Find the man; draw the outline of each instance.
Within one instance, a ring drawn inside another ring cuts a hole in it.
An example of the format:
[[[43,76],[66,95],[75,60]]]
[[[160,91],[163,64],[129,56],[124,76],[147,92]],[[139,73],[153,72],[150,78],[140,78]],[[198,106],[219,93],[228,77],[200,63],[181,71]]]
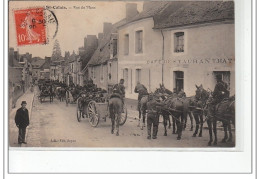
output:
[[[216,77],[217,83],[214,89],[213,94],[213,99],[214,97],[213,103],[216,104],[221,102],[224,98],[228,98],[229,96],[229,92],[227,83],[223,82],[222,79],[222,75],[217,75]]]
[[[147,139],[151,139],[151,130],[152,124],[153,126],[153,136],[152,138],[155,139],[157,138],[158,127],[159,123],[159,115],[157,111],[158,110],[157,108],[158,106],[162,106],[163,104],[160,103],[155,100],[154,96],[150,94],[148,98],[147,107],[147,130],[148,134]]]
[[[186,98],[186,94],[182,88],[181,90],[178,94],[178,97],[181,98]]]
[[[120,79],[120,83],[113,86],[112,90],[112,94],[113,93],[111,97],[117,96],[121,98],[119,99],[121,99],[123,104],[122,107],[122,112],[124,112],[123,108],[124,104],[125,93],[124,80],[125,79]]]
[[[179,97],[178,96],[177,89],[175,88],[174,87],[172,97],[175,98]]]
[[[28,125],[29,127],[29,116],[27,108],[26,110],[26,105],[27,105],[26,101],[22,101],[21,105],[22,107],[17,110],[15,117],[15,121],[16,125],[19,129],[18,142],[18,144],[23,144],[21,143],[27,144],[25,140],[26,128]]]
[[[138,93],[138,111],[140,107],[140,102],[142,98],[144,95],[148,95],[148,93],[147,89],[144,85],[139,82],[138,82],[134,90],[135,93]]]

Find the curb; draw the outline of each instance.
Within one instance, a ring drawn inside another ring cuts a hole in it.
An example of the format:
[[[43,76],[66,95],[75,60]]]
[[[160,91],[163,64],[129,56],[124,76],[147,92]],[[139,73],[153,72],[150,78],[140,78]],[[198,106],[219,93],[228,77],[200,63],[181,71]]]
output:
[[[35,89],[33,92],[31,106],[29,110],[30,111],[29,118],[30,124],[31,122],[32,110],[34,102],[35,93]],[[27,141],[29,130],[30,132],[30,127],[27,127],[26,136],[25,137],[26,141]],[[23,143],[22,145],[24,145]]]

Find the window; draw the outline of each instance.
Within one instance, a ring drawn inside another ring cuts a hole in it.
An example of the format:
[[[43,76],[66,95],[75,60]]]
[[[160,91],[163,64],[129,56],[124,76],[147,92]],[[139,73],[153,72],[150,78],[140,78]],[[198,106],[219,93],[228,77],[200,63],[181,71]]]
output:
[[[103,81],[104,79],[104,72],[105,68],[104,65],[101,65],[101,71],[100,69],[101,73],[100,76],[100,80]]]
[[[126,34],[124,40],[125,40],[124,43],[125,43],[124,46],[124,54],[127,55],[129,54],[129,34]]]
[[[108,79],[111,80],[112,76],[111,71],[112,67],[112,63],[110,62],[109,62],[108,75]]]
[[[136,86],[139,81],[141,84],[141,69],[136,69]]]
[[[92,67],[91,70],[91,78],[94,79],[95,79],[95,67]]]
[[[135,52],[138,53],[143,53],[143,32],[141,29],[140,31],[136,31],[135,46]]]
[[[113,56],[114,58],[117,54],[117,39],[113,39]]]
[[[123,70],[123,74],[124,84],[127,89],[128,85],[128,68],[126,68]]]
[[[184,52],[184,32],[176,32],[178,33],[174,33],[174,52],[177,53]]]
[[[177,91],[177,93],[181,91],[183,88],[184,90],[184,72],[182,71],[174,71],[174,74],[172,74],[176,77],[172,79],[176,80],[175,81],[175,87]]]
[[[213,73],[215,78],[215,80],[217,75],[221,75],[222,77],[222,81],[223,81],[228,84],[229,87],[230,85],[230,71],[214,71]]]

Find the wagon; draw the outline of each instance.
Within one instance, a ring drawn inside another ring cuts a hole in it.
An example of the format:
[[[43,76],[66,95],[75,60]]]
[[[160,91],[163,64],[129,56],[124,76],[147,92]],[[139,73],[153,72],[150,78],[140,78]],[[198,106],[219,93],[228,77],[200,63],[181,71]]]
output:
[[[85,115],[92,127],[94,127],[98,126],[100,120],[103,119],[104,119],[105,122],[108,116],[109,118],[109,115],[108,102],[97,102],[93,100],[91,100],[87,101],[87,104],[86,115],[80,106],[79,101],[78,99],[77,104],[77,119],[79,123],[81,120],[82,115]],[[126,122],[127,118],[127,109],[128,108],[124,107],[124,111],[121,115],[121,118],[119,124],[122,126]]]
[[[41,103],[45,101],[45,98],[49,97],[50,99],[50,103],[51,101],[51,94],[48,88],[46,87],[42,87],[39,96],[38,94],[38,98]]]

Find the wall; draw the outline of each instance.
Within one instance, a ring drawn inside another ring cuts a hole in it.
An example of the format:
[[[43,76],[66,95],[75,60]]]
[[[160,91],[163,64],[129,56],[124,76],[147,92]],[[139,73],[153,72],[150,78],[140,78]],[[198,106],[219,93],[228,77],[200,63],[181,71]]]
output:
[[[173,71],[184,71],[184,90],[188,96],[194,95],[196,89],[195,84],[200,85],[202,83],[205,89],[209,88],[213,90],[216,82],[214,78],[213,71],[230,71],[231,74],[230,79],[231,83],[230,84],[231,95],[235,93],[235,45],[234,24],[212,24],[205,26],[199,25],[201,26],[171,30],[173,29],[164,30],[162,35],[161,30],[153,30],[153,18],[148,18],[127,25],[122,27],[118,30],[119,36],[118,70],[119,75],[118,80],[123,77],[123,72],[126,67],[128,70],[128,82],[126,90],[126,97],[137,99],[137,94],[134,93],[134,88],[136,84],[136,69],[142,69],[141,82],[148,88],[150,92],[155,90],[163,82],[166,88],[171,90],[175,87],[174,80]],[[173,53],[174,43],[173,33],[182,31],[184,32],[184,53]],[[135,31],[143,29],[143,54],[135,54]],[[129,55],[124,55],[124,38],[125,34],[129,34]],[[163,35],[164,37],[164,56],[163,53]],[[162,70],[163,72],[163,80],[162,77]]]
[[[175,86],[173,78],[173,71],[184,71],[184,90],[187,95],[194,95],[196,89],[195,84],[199,85],[202,84],[204,88],[214,90],[215,83],[216,83],[213,71],[231,71],[230,82],[230,86],[231,94],[235,94],[235,45],[234,24],[214,24],[216,25],[202,26],[194,28],[185,29],[169,30],[164,32],[165,38],[165,60],[167,61],[164,66],[165,86],[172,90]],[[184,53],[174,53],[173,50],[174,42],[173,38],[173,34],[180,31],[184,31],[184,43],[185,49]]]
[[[134,89],[136,84],[136,69],[141,69],[141,82],[151,91],[156,89],[157,84],[150,82],[156,80],[157,83],[159,78],[161,80],[161,74],[160,67],[158,70],[158,66],[151,68],[147,66],[147,60],[153,60],[161,58],[162,54],[162,38],[161,34],[156,31],[152,29],[154,27],[154,23],[152,18],[148,18],[135,22],[134,22],[122,27],[118,31],[119,36],[118,49],[118,71],[119,75],[118,80],[123,77],[123,71],[126,67],[128,70],[128,82],[126,90],[126,98],[137,98],[137,94],[134,93]],[[143,53],[139,54],[135,54],[135,32],[139,30],[143,30]],[[129,34],[129,54],[127,55],[124,54],[124,38],[125,34]],[[150,70],[150,76],[148,75]]]

